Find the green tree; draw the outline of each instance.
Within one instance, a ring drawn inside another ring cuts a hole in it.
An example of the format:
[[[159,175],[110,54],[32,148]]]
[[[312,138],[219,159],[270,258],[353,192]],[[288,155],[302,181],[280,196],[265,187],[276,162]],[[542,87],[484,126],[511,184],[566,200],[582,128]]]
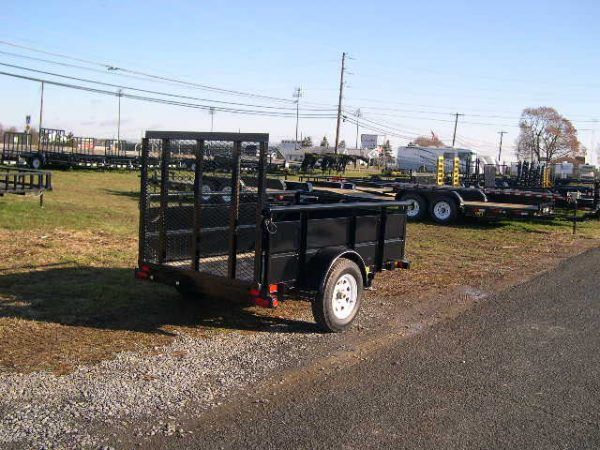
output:
[[[326,136],[324,136],[320,144],[321,147],[324,147],[329,148],[329,144],[328,140]]]

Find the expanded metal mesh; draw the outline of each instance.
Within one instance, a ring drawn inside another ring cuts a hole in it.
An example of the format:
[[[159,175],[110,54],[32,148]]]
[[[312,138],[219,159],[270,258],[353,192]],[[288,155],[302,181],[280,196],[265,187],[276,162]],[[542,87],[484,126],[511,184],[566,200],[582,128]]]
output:
[[[261,143],[229,139],[180,139],[172,138],[167,140],[159,139],[148,139],[146,145],[146,159],[147,183],[144,218],[142,223],[143,251],[144,261],[188,270],[192,269],[212,275],[233,277],[240,280],[252,281],[255,267],[258,167]]]

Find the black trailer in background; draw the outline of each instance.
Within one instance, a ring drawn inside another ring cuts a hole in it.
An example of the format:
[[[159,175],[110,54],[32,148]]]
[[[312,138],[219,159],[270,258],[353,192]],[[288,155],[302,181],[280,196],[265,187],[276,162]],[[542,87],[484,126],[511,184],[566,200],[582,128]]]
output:
[[[291,183],[269,177],[267,172],[268,134],[164,132],[148,131],[142,145],[141,174],[139,262],[137,278],[167,283],[188,294],[249,300],[260,306],[275,306],[289,294],[311,299],[315,318],[321,327],[328,331],[343,331],[353,323],[360,306],[363,288],[370,286],[377,272],[408,266],[404,256],[406,228],[406,201],[324,202],[304,183]]]
[[[39,141],[35,146],[29,133],[20,133],[6,132],[3,139],[2,162],[16,164],[24,164],[33,169],[39,169],[43,167],[82,168],[98,168],[139,169],[140,162],[138,147],[134,144],[112,139],[98,140],[91,137],[82,137],[67,135],[65,130],[57,129],[41,128]]]

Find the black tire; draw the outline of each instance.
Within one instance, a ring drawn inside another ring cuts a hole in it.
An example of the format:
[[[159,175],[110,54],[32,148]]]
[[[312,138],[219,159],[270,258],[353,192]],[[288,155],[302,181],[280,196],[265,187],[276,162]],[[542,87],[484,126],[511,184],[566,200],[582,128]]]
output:
[[[212,181],[208,180],[204,181],[203,179],[203,183],[201,187],[201,190],[204,195],[202,195],[202,202],[206,204],[206,203],[210,203],[212,202],[214,197],[209,194],[216,192],[215,185]]]
[[[430,206],[430,216],[437,224],[446,225],[453,223],[458,217],[458,207],[456,202],[453,198],[446,196],[440,196],[433,199]]]
[[[412,201],[414,208],[411,210],[407,210],[407,216],[408,220],[414,221],[418,221],[424,219],[426,215],[427,211],[427,201],[421,195],[417,194],[412,194],[408,193],[401,196],[399,200],[404,201]]]
[[[363,287],[363,280],[361,272],[357,264],[348,259],[340,258],[333,265],[329,271],[322,290],[312,302],[312,310],[314,318],[321,329],[327,332],[341,332],[347,330],[352,324],[356,318],[360,309],[362,299]],[[353,298],[353,301],[338,297],[334,300],[334,295],[337,284],[338,292]],[[355,283],[353,287],[350,277],[354,279]],[[350,307],[348,310],[343,309]]]

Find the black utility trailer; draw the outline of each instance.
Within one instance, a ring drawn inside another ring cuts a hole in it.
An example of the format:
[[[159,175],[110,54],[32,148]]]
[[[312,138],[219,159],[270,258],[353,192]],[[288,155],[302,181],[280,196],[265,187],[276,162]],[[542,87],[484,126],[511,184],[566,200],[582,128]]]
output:
[[[325,330],[335,332],[345,330],[352,324],[359,310],[363,289],[370,286],[377,272],[409,267],[405,257],[406,211],[408,203],[399,201],[337,202],[323,203],[306,183],[291,182],[270,178],[267,172],[268,134],[171,132],[148,131],[142,143],[139,252],[139,265],[136,278],[170,284],[185,294],[245,300],[260,306],[273,307],[290,295],[311,299],[316,322]],[[256,167],[256,173],[242,173],[242,167]],[[148,159],[151,149],[159,161]]]
[[[12,166],[0,166],[0,197],[6,194],[27,195],[40,195],[40,206],[43,206],[43,193],[52,189],[51,172],[25,169]]]

